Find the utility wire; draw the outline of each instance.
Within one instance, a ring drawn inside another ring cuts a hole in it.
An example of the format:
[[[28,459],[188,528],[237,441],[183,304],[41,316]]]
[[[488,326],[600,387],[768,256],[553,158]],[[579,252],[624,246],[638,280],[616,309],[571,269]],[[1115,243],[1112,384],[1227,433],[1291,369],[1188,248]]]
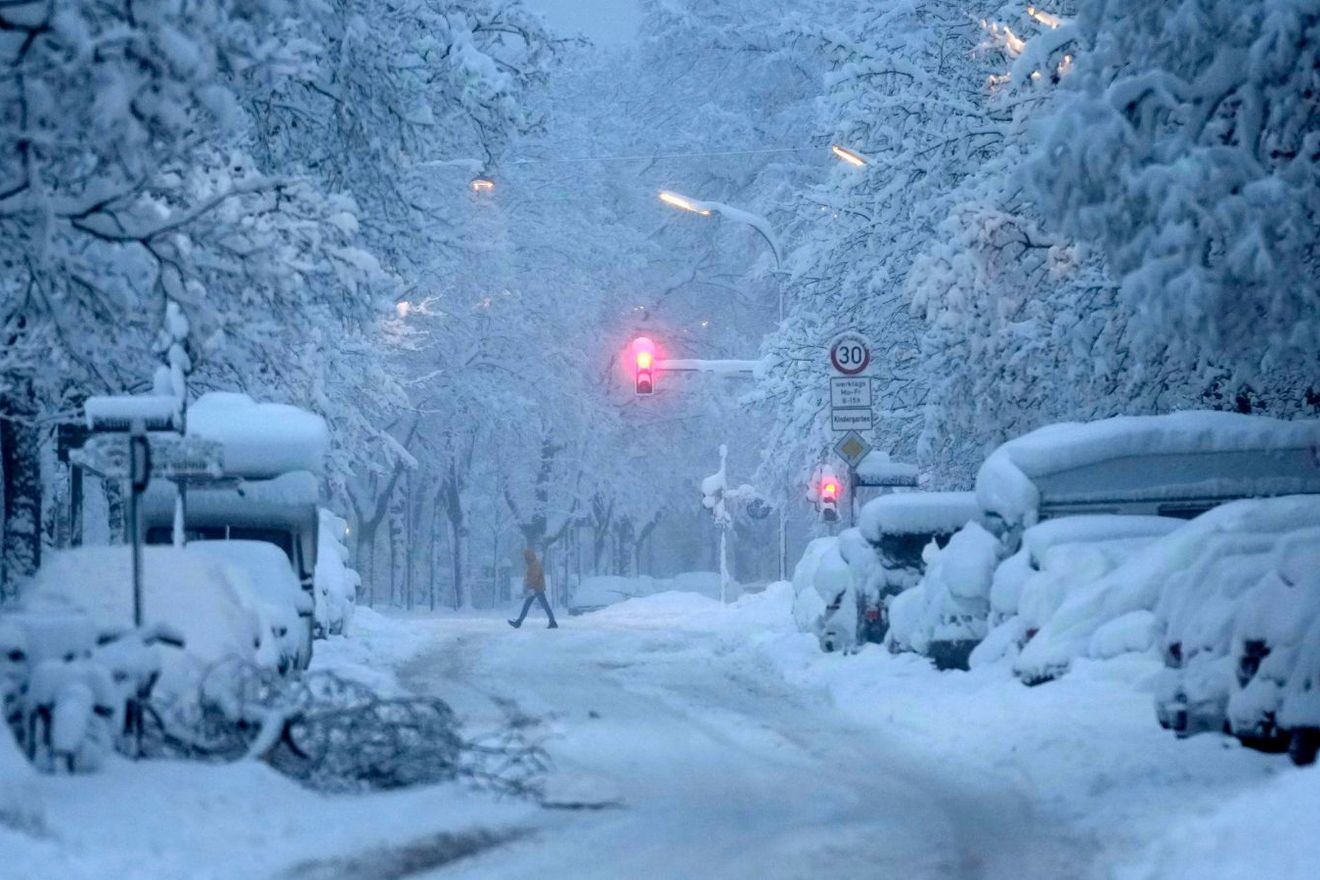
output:
[[[816,146],[751,150],[710,151],[664,154],[646,154],[615,156],[591,156],[562,159],[543,158],[517,159],[504,163],[511,165],[557,163],[582,163],[589,162],[653,160],[730,156],[778,154],[815,151],[822,148]]]

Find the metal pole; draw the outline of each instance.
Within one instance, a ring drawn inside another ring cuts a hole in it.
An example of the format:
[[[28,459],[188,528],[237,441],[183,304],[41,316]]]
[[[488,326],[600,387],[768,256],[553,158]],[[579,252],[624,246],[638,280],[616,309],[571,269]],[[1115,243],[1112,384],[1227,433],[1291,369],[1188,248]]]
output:
[[[69,509],[70,525],[69,540],[70,546],[81,546],[83,538],[84,475],[82,466],[71,462],[70,467],[70,490]]]
[[[787,520],[784,510],[784,506],[781,502],[778,512],[778,559],[779,565],[778,580],[783,581],[788,580],[787,571]]]

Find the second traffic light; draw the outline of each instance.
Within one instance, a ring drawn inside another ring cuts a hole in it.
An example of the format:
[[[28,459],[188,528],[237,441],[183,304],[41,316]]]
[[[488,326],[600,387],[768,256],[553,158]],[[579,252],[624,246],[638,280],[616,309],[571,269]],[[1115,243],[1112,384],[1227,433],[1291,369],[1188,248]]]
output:
[[[655,353],[655,346],[652,340],[647,337],[637,337],[632,344],[632,350],[635,380],[635,394],[640,395],[650,395],[654,393]]]
[[[818,494],[821,517],[823,521],[833,523],[839,520],[838,503],[841,492],[841,484],[839,480],[834,474],[827,472],[822,475]]]

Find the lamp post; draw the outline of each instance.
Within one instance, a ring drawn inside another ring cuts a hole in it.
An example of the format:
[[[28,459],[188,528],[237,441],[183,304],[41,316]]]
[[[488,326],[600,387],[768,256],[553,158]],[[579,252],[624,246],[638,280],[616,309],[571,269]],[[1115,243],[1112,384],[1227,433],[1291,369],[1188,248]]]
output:
[[[719,202],[696,199],[663,189],[658,195],[661,201],[676,208],[708,217],[716,213],[725,218],[751,227],[765,240],[775,261],[777,275],[782,272],[781,247],[767,218]],[[780,581],[787,579],[787,523],[783,504],[776,505],[778,517],[778,573]],[[781,282],[778,286],[778,320],[781,327],[784,320],[784,289]]]
[[[782,272],[782,263],[780,246],[771,226],[766,218],[719,202],[700,200],[665,190],[659,193],[660,200],[676,208],[705,216],[717,214],[725,218],[751,227],[765,240],[770,249],[776,265],[776,273]],[[778,318],[781,325],[784,319],[784,293],[782,283],[778,290]]]

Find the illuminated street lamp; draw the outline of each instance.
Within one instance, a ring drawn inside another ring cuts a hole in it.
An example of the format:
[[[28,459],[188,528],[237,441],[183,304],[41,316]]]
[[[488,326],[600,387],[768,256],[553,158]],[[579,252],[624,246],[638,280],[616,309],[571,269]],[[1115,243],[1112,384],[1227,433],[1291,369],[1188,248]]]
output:
[[[677,194],[670,191],[660,191],[659,196],[661,201],[678,208],[705,216],[710,216],[712,211],[702,203]]]
[[[782,271],[781,249],[769,223],[764,217],[718,202],[695,199],[666,190],[659,193],[660,200],[672,206],[704,216],[716,213],[727,219],[752,227],[768,243],[776,265],[776,273]],[[779,320],[782,325],[784,317],[784,296],[783,285],[779,284]]]
[[[832,145],[831,150],[834,155],[843,161],[856,167],[863,167],[869,164],[866,159],[856,152],[835,144],[837,145]]]
[[[488,178],[479,177],[474,179],[470,183],[470,187],[474,193],[492,192],[495,187],[494,181]]]

